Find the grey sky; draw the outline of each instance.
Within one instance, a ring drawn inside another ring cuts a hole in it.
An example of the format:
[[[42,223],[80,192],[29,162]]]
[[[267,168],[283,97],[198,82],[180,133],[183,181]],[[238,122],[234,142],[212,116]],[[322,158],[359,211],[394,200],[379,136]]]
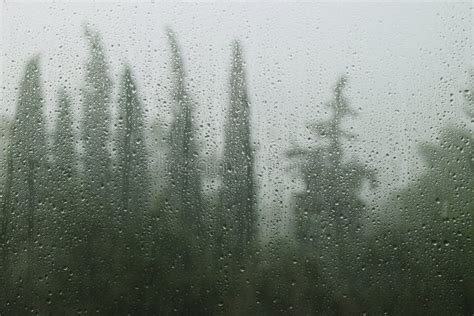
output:
[[[86,44],[82,38],[83,24],[88,23],[102,33],[116,83],[121,65],[126,62],[132,65],[151,120],[158,117],[166,121],[170,110],[164,101],[168,97],[169,57],[164,28],[169,25],[177,33],[185,58],[191,90],[198,104],[203,134],[212,135],[203,146],[203,152],[214,156],[219,148],[220,136],[227,99],[228,73],[232,40],[239,39],[243,44],[253,111],[254,138],[258,145],[258,170],[262,180],[262,199],[273,213],[264,215],[271,222],[285,220],[290,192],[302,188],[286,170],[284,151],[296,143],[304,145],[309,135],[304,125],[310,120],[325,119],[325,109],[322,105],[330,96],[332,86],[340,75],[347,74],[349,78],[348,96],[354,108],[361,112],[357,118],[346,123],[359,137],[349,151],[376,168],[382,183],[375,196],[381,197],[421,167],[415,154],[417,143],[435,138],[439,129],[449,121],[458,122],[462,95],[458,92],[467,87],[467,72],[473,65],[473,11],[471,2],[409,3],[405,2],[375,3],[297,3],[293,2],[171,3],[37,3],[3,2],[1,13],[2,57],[2,113],[11,113],[15,103],[17,87],[26,59],[40,52],[48,103],[54,104],[56,87],[66,82],[72,92],[76,88],[76,105],[83,72]]]

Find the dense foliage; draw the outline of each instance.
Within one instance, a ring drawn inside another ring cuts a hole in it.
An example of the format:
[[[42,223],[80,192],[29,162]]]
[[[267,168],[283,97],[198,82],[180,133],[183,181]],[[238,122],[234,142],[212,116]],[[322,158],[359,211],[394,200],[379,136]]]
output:
[[[297,164],[304,190],[293,197],[293,226],[290,234],[262,242],[259,221],[259,184],[255,170],[255,149],[251,123],[252,103],[248,92],[243,49],[239,42],[234,42],[230,68],[228,107],[223,136],[223,150],[215,193],[205,188],[197,138],[199,126],[196,122],[197,105],[191,94],[180,48],[175,34],[167,29],[170,52],[170,104],[173,111],[170,126],[161,136],[166,140],[166,148],[156,148],[163,151],[166,165],[164,173],[153,169],[147,142],[146,113],[134,73],[129,65],[124,66],[118,85],[119,95],[115,97],[105,49],[98,33],[86,27],[84,35],[90,48],[78,105],[65,83],[58,91],[53,133],[48,133],[39,57],[32,58],[27,64],[19,86],[15,117],[10,123],[0,210],[0,314],[74,314],[78,313],[121,314],[343,314],[470,315],[474,313],[474,227],[474,164],[472,127],[474,104],[471,90],[466,90],[466,122],[453,126],[447,126],[436,143],[422,145],[419,150],[427,168],[416,179],[392,194],[390,201],[378,203],[394,214],[376,229],[369,229],[369,209],[361,195],[362,188],[377,185],[377,175],[367,164],[346,153],[347,144],[357,140],[344,129],[344,122],[356,114],[345,94],[349,79],[343,76],[336,82],[332,100],[327,103],[329,118],[307,122],[311,141],[310,146],[296,145],[287,151],[289,159]],[[80,109],[78,124],[74,112],[75,107]]]

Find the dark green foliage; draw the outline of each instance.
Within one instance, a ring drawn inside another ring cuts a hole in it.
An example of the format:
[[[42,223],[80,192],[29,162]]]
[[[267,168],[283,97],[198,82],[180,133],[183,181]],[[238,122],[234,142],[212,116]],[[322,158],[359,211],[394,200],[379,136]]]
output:
[[[55,255],[50,257],[48,265],[57,271],[52,278],[51,282],[59,286],[70,279],[71,268],[74,264],[74,259],[71,255],[70,251],[75,248],[78,242],[82,237],[80,229],[76,223],[76,219],[78,208],[78,197],[77,193],[78,187],[78,156],[76,150],[76,139],[73,129],[73,105],[70,97],[65,88],[61,88],[58,92],[57,101],[57,111],[58,113],[52,138],[51,158],[52,162],[48,179],[48,188],[51,203],[48,214],[48,221],[55,224],[49,226],[48,234],[52,237],[54,236],[54,250],[52,250]],[[71,287],[62,291],[69,297],[72,295]]]
[[[13,207],[18,210],[26,210],[25,223],[24,228],[28,236],[27,240],[32,242],[36,217],[40,205],[45,203],[44,186],[41,185],[41,181],[44,181],[46,161],[46,149],[45,120],[43,112],[44,98],[41,83],[39,63],[39,58],[35,57],[28,62],[23,80],[20,85],[19,96],[16,115],[12,128],[11,158],[13,165],[12,183],[13,193]]]
[[[73,115],[71,98],[63,87],[58,93],[58,115],[52,139],[52,157],[53,165],[50,176],[51,182],[51,186],[54,190],[52,201],[55,212],[63,216],[62,220],[66,221],[66,216],[71,218],[76,214],[71,214],[71,211],[76,208],[77,198],[77,187],[78,169],[77,171],[78,156],[76,152],[76,141],[73,129]]]
[[[240,43],[236,41],[233,46],[229,85],[230,95],[225,126],[223,160],[221,170],[221,175],[222,182],[219,197],[218,206],[215,211],[214,234],[214,268],[218,276],[218,292],[222,297],[223,310],[240,314],[249,312],[250,306],[255,305],[255,286],[244,280],[255,277],[257,260],[256,252],[257,248],[257,218],[257,188],[255,183],[254,152],[251,142],[250,114],[250,104],[248,95],[242,50]]]
[[[335,238],[350,238],[360,224],[363,203],[360,197],[361,186],[365,180],[373,180],[373,174],[367,167],[356,160],[348,160],[344,156],[343,141],[352,136],[343,130],[342,124],[345,117],[349,115],[355,115],[354,111],[350,108],[343,94],[347,79],[343,77],[337,83],[334,90],[334,99],[327,104],[331,112],[329,120],[310,124],[309,128],[316,141],[322,143],[322,145],[305,148],[297,148],[290,151],[288,156],[297,158],[301,160],[301,170],[306,187],[304,192],[296,196],[295,200],[297,215],[297,222],[296,226],[298,238],[309,243],[314,238],[322,240],[324,236],[316,236],[324,230],[326,236],[331,236]]]
[[[34,57],[28,61],[24,75],[20,84],[17,107],[12,127],[9,152],[7,158],[7,176],[4,200],[4,208],[6,223],[4,234],[8,240],[7,248],[10,262],[7,266],[16,268],[9,271],[9,280],[4,281],[12,284],[16,284],[20,287],[29,289],[24,298],[25,302],[29,304],[38,303],[41,287],[35,280],[42,271],[43,257],[47,249],[40,249],[35,245],[45,242],[44,229],[48,223],[45,222],[45,212],[49,203],[46,188],[47,155],[45,124],[45,120],[43,112],[44,102],[39,61],[39,57]]]
[[[8,290],[10,281],[9,278],[10,269],[9,250],[11,234],[10,228],[11,226],[12,206],[12,193],[13,171],[13,163],[11,146],[7,146],[6,156],[5,180],[1,196],[0,223],[0,272],[0,284],[4,284],[3,289],[5,292]]]
[[[85,70],[85,79],[82,90],[82,113],[81,126],[82,164],[80,189],[76,192],[80,195],[80,210],[76,216],[77,220],[76,225],[80,226],[80,236],[73,250],[74,262],[76,266],[76,281],[81,283],[79,287],[79,296],[89,304],[102,292],[109,286],[105,283],[109,275],[101,273],[112,258],[108,252],[113,241],[114,228],[107,224],[106,219],[114,217],[112,195],[112,163],[109,148],[110,144],[111,106],[111,100],[112,84],[108,70],[108,66],[101,38],[98,33],[86,27],[84,32],[89,48],[89,55],[87,59]],[[89,257],[85,258],[84,253],[89,253]]]
[[[472,315],[474,302],[473,237],[474,196],[473,125],[474,101],[471,90],[465,90],[467,119],[446,127],[435,141],[419,147],[426,168],[409,183],[394,192],[390,202],[373,201],[392,217],[370,229],[366,224],[375,218],[368,210],[362,195],[364,184],[375,183],[375,172],[345,151],[356,140],[346,130],[347,118],[355,115],[345,95],[347,80],[344,76],[336,84],[333,98],[327,105],[329,116],[309,125],[311,145],[294,147],[288,155],[298,163],[304,189],[293,197],[294,228],[287,237],[264,235],[258,219],[258,191],[251,109],[241,43],[234,42],[229,83],[229,106],[224,127],[224,143],[220,175],[214,169],[208,174],[201,168],[196,117],[198,108],[191,95],[185,74],[182,56],[174,32],[167,30],[171,54],[169,103],[173,112],[168,132],[158,136],[167,140],[167,148],[150,148],[166,155],[165,166],[154,168],[148,151],[145,102],[130,66],[124,66],[116,98],[113,94],[105,49],[98,33],[87,28],[84,33],[90,46],[81,93],[73,98],[63,87],[58,91],[55,120],[50,134],[46,132],[45,105],[38,57],[29,61],[19,86],[18,100],[6,151],[0,209],[0,315],[46,314],[165,315],[172,314],[195,315],[351,315],[355,314],[436,315]],[[79,131],[75,131],[74,101],[80,99]],[[209,178],[216,183],[216,191],[203,187]]]
[[[97,197],[90,202],[99,202],[89,206],[92,212],[100,213],[105,211],[110,202],[111,158],[109,149],[111,117],[110,110],[112,84],[108,70],[108,66],[103,46],[100,35],[96,32],[88,28],[85,28],[85,34],[89,47],[89,55],[85,69],[85,81],[82,92],[82,115],[83,115],[81,132],[83,149],[84,183],[85,193],[88,197],[93,196]]]
[[[11,201],[12,197],[11,195],[13,176],[13,171],[12,150],[7,146],[6,161],[5,180],[3,193],[2,194],[2,207],[1,211],[0,242],[1,247],[2,255],[6,255],[7,248],[8,232],[11,213]]]
[[[170,178],[169,205],[179,216],[178,225],[185,225],[185,227],[195,234],[203,230],[201,180],[201,176],[199,173],[199,158],[198,147],[195,136],[196,134],[194,112],[195,103],[189,94],[186,85],[186,78],[180,49],[174,33],[168,29],[167,34],[171,51],[172,100],[173,113],[173,120],[170,127],[169,142],[170,149],[169,156],[169,165],[168,169]],[[203,236],[194,235],[194,238],[202,238]]]
[[[230,103],[225,128],[222,176],[222,187],[220,195],[221,214],[223,221],[219,229],[223,231],[223,252],[231,252],[234,261],[251,254],[256,243],[257,233],[257,191],[254,176],[254,153],[251,142],[250,121],[250,106],[243,62],[242,49],[239,43],[235,42],[233,46],[232,63],[230,79]]]
[[[120,95],[118,103],[119,111],[117,129],[117,168],[120,180],[120,190],[121,208],[125,214],[130,213],[134,210],[142,213],[146,210],[149,193],[149,188],[147,158],[145,143],[144,122],[142,106],[138,94],[136,85],[132,76],[130,67],[125,67],[121,80]],[[123,220],[127,223],[130,218]]]
[[[171,287],[176,289],[178,296],[174,294],[171,300],[173,308],[182,313],[205,313],[206,306],[200,301],[200,294],[205,292],[202,274],[205,273],[204,261],[206,256],[208,229],[205,223],[202,190],[202,184],[198,146],[196,138],[197,133],[195,125],[195,103],[188,90],[181,51],[173,30],[167,29],[167,34],[171,55],[171,103],[173,114],[172,120],[169,130],[168,141],[169,149],[167,162],[169,184],[164,194],[165,204],[159,212],[167,212],[161,217],[167,220],[168,225],[160,233],[163,243],[174,245],[175,249],[171,250],[172,266],[172,278]]]
[[[360,196],[362,187],[365,181],[374,181],[373,172],[363,164],[353,158],[349,160],[344,154],[344,141],[351,139],[351,135],[343,130],[343,120],[348,116],[354,116],[355,112],[350,108],[344,92],[347,82],[347,78],[343,77],[335,84],[334,97],[327,105],[330,111],[330,116],[328,120],[310,124],[309,128],[315,140],[323,144],[306,148],[297,148],[289,152],[290,157],[299,159],[305,187],[303,192],[295,196],[295,228],[297,237],[303,248],[300,250],[306,253],[318,253],[320,257],[320,263],[325,271],[325,280],[328,284],[327,288],[340,303],[341,307],[348,306],[353,310],[357,310],[355,299],[357,294],[356,283],[361,281],[361,275],[354,276],[354,271],[358,269],[355,249],[360,249],[361,227],[364,209],[364,204]]]
[[[466,105],[467,120],[461,120],[458,126],[448,125],[437,138],[436,142],[426,143],[419,147],[421,156],[425,164],[425,170],[412,181],[392,194],[392,202],[386,207],[396,215],[396,220],[367,240],[369,247],[362,260],[367,263],[366,267],[372,274],[372,285],[367,292],[367,310],[377,313],[385,311],[391,314],[407,314],[472,315],[474,308],[474,279],[473,258],[474,240],[473,228],[474,177],[473,150],[472,117],[471,110],[474,105],[467,89],[466,94]]]
[[[470,314],[474,311],[473,298],[474,281],[473,254],[474,244],[473,223],[474,211],[473,207],[474,195],[474,138],[471,129],[449,126],[442,131],[435,144],[431,143],[420,146],[421,155],[426,165],[426,171],[406,187],[396,193],[396,207],[399,211],[401,218],[399,239],[403,251],[414,256],[401,255],[397,258],[408,272],[399,274],[403,283],[403,300],[417,300],[421,303],[407,306],[406,313],[436,313],[441,310],[451,314]],[[472,102],[467,95],[468,106],[465,110],[468,114],[473,107]]]
[[[426,171],[393,195],[394,202],[388,207],[399,214],[398,221],[391,227],[374,236],[370,243],[370,251],[363,260],[369,263],[367,267],[373,274],[374,287],[368,291],[372,296],[369,302],[376,301],[390,313],[421,314],[470,315],[473,310],[473,251],[474,247],[472,230],[473,212],[472,204],[474,200],[473,187],[473,134],[460,128],[447,128],[442,132],[436,145],[428,144],[421,146],[421,154],[427,166]],[[372,305],[370,309],[375,312],[380,312]]]

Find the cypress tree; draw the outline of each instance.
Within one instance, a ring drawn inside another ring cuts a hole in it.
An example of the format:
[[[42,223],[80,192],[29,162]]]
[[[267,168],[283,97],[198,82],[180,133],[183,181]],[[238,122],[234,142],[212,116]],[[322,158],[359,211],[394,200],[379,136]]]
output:
[[[82,202],[80,206],[81,210],[76,217],[79,224],[81,236],[74,250],[74,256],[78,271],[77,278],[82,284],[78,291],[87,308],[93,308],[95,300],[99,294],[103,294],[107,286],[107,278],[110,278],[106,266],[111,264],[110,243],[114,241],[112,234],[115,230],[113,208],[115,202],[112,195],[112,161],[109,149],[110,144],[111,104],[112,82],[110,78],[105,52],[100,34],[86,27],[85,34],[89,48],[89,56],[86,63],[85,81],[82,92],[82,114],[81,129],[82,151],[83,158],[82,162],[81,197]],[[86,259],[85,253],[89,254]]]
[[[11,134],[11,153],[8,159],[8,173],[11,178],[7,180],[7,184],[12,190],[6,194],[10,204],[11,213],[14,214],[15,222],[11,224],[12,238],[15,250],[20,252],[21,256],[25,260],[23,285],[30,288],[25,297],[25,303],[34,304],[33,300],[36,295],[37,284],[34,279],[34,273],[38,272],[39,258],[38,250],[34,243],[38,236],[41,236],[42,213],[46,204],[47,193],[46,184],[46,155],[47,151],[45,125],[45,119],[43,111],[44,101],[41,80],[39,57],[34,57],[27,62],[25,74],[20,84],[18,101]]]
[[[146,146],[144,140],[145,135],[144,126],[143,108],[132,71],[129,66],[125,66],[120,79],[118,105],[118,118],[116,126],[115,140],[116,158],[114,172],[116,191],[114,206],[113,225],[115,229],[112,231],[111,256],[115,259],[109,268],[114,271],[113,275],[116,285],[111,293],[113,300],[119,299],[123,302],[110,311],[115,314],[122,314],[128,311],[127,305],[133,305],[138,298],[146,295],[140,292],[147,291],[143,288],[130,294],[130,288],[137,285],[139,281],[144,282],[145,276],[138,272],[145,270],[145,257],[148,250],[144,250],[142,241],[145,236],[144,233],[150,187],[149,186]],[[134,273],[130,273],[133,269]]]
[[[122,200],[121,208],[127,212],[144,212],[148,199],[149,182],[147,178],[148,176],[147,156],[144,138],[144,121],[142,104],[139,99],[135,82],[132,75],[131,69],[127,66],[124,70],[121,80],[120,91],[120,95],[118,103],[119,119],[118,124],[117,161],[117,168],[120,173],[120,195]]]
[[[80,215],[82,210],[78,209],[77,191],[78,187],[78,156],[76,150],[76,140],[73,128],[73,112],[71,99],[65,88],[61,87],[57,93],[57,102],[56,110],[58,114],[54,126],[52,137],[51,157],[52,163],[49,181],[49,190],[51,194],[51,206],[48,212],[48,237],[52,246],[49,266],[57,271],[51,277],[51,283],[60,288],[69,282],[69,286],[63,289],[64,296],[73,300],[77,284],[71,283],[71,272],[77,263],[76,259],[72,255],[78,242],[82,238],[81,225],[77,225],[77,219]],[[54,313],[65,313],[64,307],[59,304],[54,304]]]
[[[176,284],[181,294],[178,298],[173,296],[173,308],[185,313],[197,314],[204,307],[198,293],[202,293],[202,280],[200,271],[204,268],[206,263],[203,254],[206,249],[207,229],[204,223],[202,188],[202,183],[199,165],[199,157],[194,115],[195,103],[188,91],[182,56],[175,34],[170,29],[167,34],[171,51],[172,105],[174,110],[168,138],[169,145],[168,168],[170,184],[166,195],[167,203],[167,210],[171,216],[170,225],[166,229],[169,233],[164,245],[169,256],[173,260],[171,264],[179,267],[173,275],[172,282]]]
[[[111,100],[112,84],[110,77],[105,53],[100,34],[86,27],[85,34],[89,47],[89,57],[85,67],[86,71],[85,84],[83,88],[82,101],[83,116],[81,129],[84,157],[83,163],[85,180],[84,183],[87,206],[92,213],[91,215],[96,216],[105,211],[110,207],[111,190],[110,186],[111,176],[111,156],[109,150],[111,114],[110,105]]]
[[[203,228],[202,208],[201,177],[198,163],[199,161],[198,146],[196,142],[196,132],[193,114],[195,109],[195,104],[188,92],[185,80],[186,78],[180,50],[174,33],[169,29],[167,33],[172,56],[171,62],[172,68],[172,104],[174,108],[173,120],[171,124],[169,140],[170,147],[169,164],[168,169],[170,173],[171,183],[171,189],[169,195],[169,201],[171,208],[177,211],[179,215],[179,223],[189,230],[189,234],[195,234],[195,237],[199,238]]]
[[[73,128],[73,122],[72,103],[68,94],[63,87],[58,92],[58,115],[53,136],[52,153],[54,164],[52,180],[55,184],[56,188],[61,188],[55,193],[56,201],[56,206],[63,210],[73,208],[73,196],[75,193],[74,185],[77,175],[76,169],[77,157],[75,146],[75,138]]]
[[[236,258],[241,258],[248,254],[255,244],[257,236],[257,217],[256,200],[257,192],[254,174],[254,152],[251,142],[250,119],[250,107],[241,45],[236,41],[233,46],[232,64],[230,76],[230,101],[225,128],[224,151],[221,198],[221,203],[227,234],[232,236],[224,237],[226,247],[230,247]]]

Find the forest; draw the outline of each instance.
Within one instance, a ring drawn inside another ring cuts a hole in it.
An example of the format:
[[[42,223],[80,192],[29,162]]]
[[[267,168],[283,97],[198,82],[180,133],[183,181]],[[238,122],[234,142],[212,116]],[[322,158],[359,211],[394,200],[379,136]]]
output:
[[[253,105],[248,89],[243,43],[234,41],[229,59],[228,100],[224,124],[222,157],[211,163],[218,164],[213,186],[206,185],[197,136],[200,127],[194,116],[200,106],[193,96],[177,36],[171,29],[166,29],[169,57],[168,101],[173,109],[171,123],[161,130],[165,145],[151,150],[163,152],[163,168],[156,169],[150,158],[150,130],[145,123],[146,112],[135,72],[130,65],[123,65],[119,82],[113,82],[107,53],[100,32],[85,26],[83,39],[89,48],[81,87],[73,90],[68,82],[63,82],[57,92],[56,104],[46,105],[40,55],[34,56],[26,63],[17,91],[16,109],[0,140],[5,149],[0,200],[0,315],[70,315],[75,314],[144,315],[474,315],[474,143],[473,135],[474,109],[473,80],[470,87],[457,87],[464,96],[464,120],[456,125],[446,123],[436,142],[419,145],[418,151],[427,167],[404,187],[393,191],[388,202],[383,202],[386,212],[397,214],[374,227],[370,208],[360,194],[364,186],[378,186],[378,174],[367,163],[347,154],[347,144],[356,140],[343,124],[358,118],[345,91],[352,81],[346,75],[334,79],[332,97],[324,102],[330,117],[302,122],[310,132],[311,146],[295,145],[285,151],[287,160],[297,166],[297,174],[306,188],[292,196],[292,223],[290,233],[266,240],[262,240],[260,185],[255,171],[256,153],[251,115]],[[53,107],[58,115],[53,122],[48,122],[45,107]],[[74,109],[80,109],[79,122],[74,114]],[[120,87],[118,95],[114,94],[113,85]]]

